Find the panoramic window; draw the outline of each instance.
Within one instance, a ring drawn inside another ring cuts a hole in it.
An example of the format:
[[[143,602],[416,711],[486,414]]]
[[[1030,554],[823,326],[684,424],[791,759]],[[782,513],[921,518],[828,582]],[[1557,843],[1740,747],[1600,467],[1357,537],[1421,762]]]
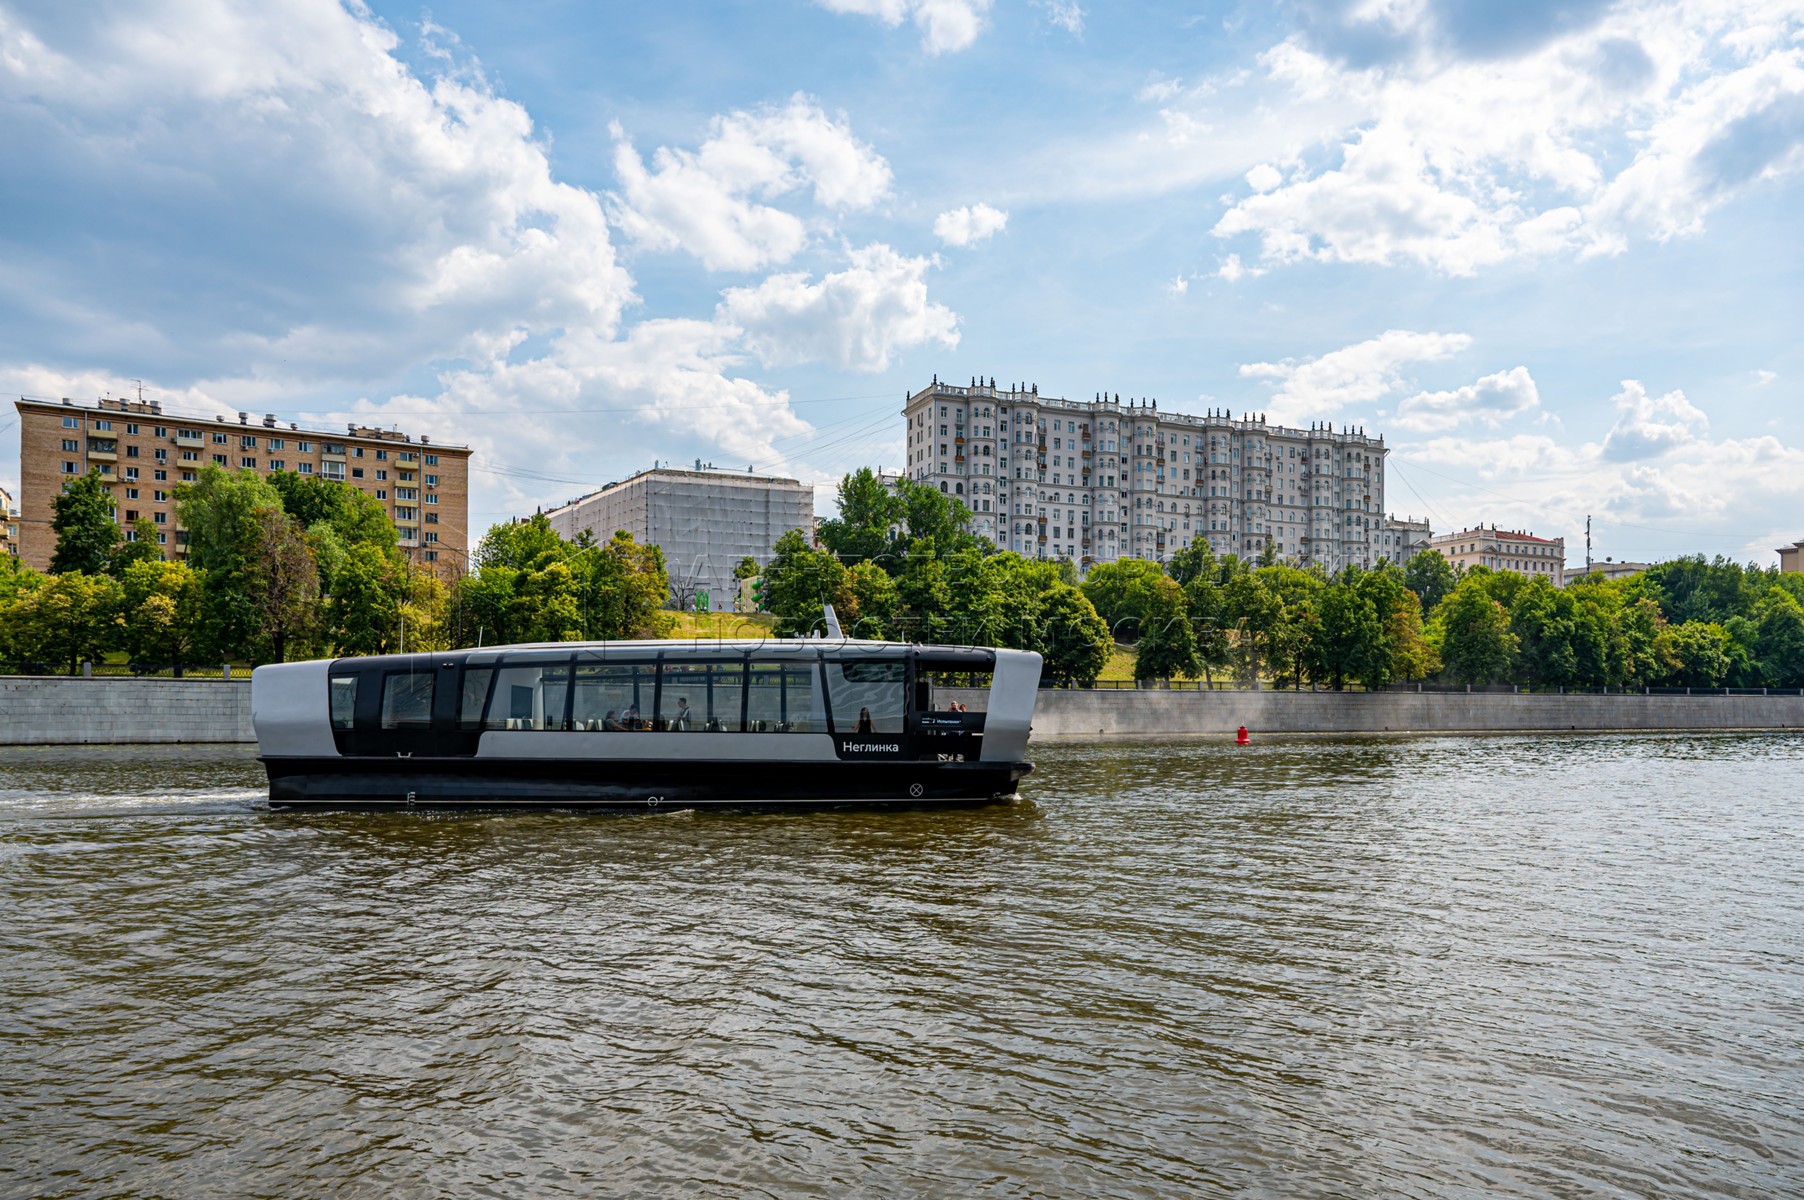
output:
[[[425,729],[430,727],[435,677],[433,671],[390,671],[384,677],[380,715],[380,728],[394,730]]]
[[[331,725],[334,729],[353,730],[358,680],[356,675],[331,676],[329,683],[329,696]]]
[[[741,732],[741,705],[745,668],[743,662],[701,662],[685,660],[663,663],[657,728],[678,732]]]
[[[569,680],[569,664],[563,661],[541,664],[506,665],[505,661],[496,670],[496,677],[485,714],[484,727],[493,730],[546,730],[562,728]]]
[[[845,662],[827,662],[827,673],[830,703],[835,733],[899,733],[903,731],[906,703],[906,664],[899,660],[866,660]]]
[[[472,667],[465,670],[463,674],[459,710],[459,729],[470,730],[482,728],[483,711],[495,670],[490,667]]]
[[[827,729],[818,666],[815,662],[794,663],[754,662],[748,665],[746,716],[746,732],[826,733]]]
[[[651,725],[656,669],[652,663],[640,664],[585,664],[577,667],[574,686],[571,729],[581,731],[629,731],[649,729]]]

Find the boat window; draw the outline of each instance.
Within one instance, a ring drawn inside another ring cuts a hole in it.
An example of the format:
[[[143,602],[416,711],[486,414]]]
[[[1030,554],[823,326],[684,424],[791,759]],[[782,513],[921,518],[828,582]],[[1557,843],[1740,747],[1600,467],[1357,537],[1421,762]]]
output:
[[[357,691],[358,675],[331,675],[329,682],[330,716],[332,728],[340,730],[350,730],[354,728],[354,719]]]
[[[465,668],[462,679],[459,713],[459,729],[470,730],[482,728],[482,716],[494,670],[489,667]]]
[[[397,730],[430,728],[435,675],[431,670],[419,671],[404,670],[385,672],[380,713],[380,728]]]
[[[754,662],[748,664],[746,732],[827,733],[818,662],[782,663]]]
[[[657,728],[677,732],[737,732],[741,730],[741,693],[745,672],[744,662],[703,662],[684,660],[663,663]]]
[[[903,731],[906,706],[906,666],[902,660],[859,660],[843,662],[828,661],[827,666],[830,704],[835,732],[839,734],[872,733],[899,733]]]
[[[565,704],[571,670],[567,661],[499,667],[486,711],[484,727],[493,730],[548,730],[563,728]]]
[[[654,699],[655,664],[585,664],[576,669],[571,729],[581,731],[611,731],[649,728]]]

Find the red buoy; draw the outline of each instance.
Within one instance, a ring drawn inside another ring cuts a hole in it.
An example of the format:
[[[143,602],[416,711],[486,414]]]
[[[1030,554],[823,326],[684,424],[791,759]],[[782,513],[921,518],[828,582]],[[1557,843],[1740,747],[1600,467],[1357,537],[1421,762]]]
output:
[[[1250,744],[1250,738],[1248,730],[1246,726],[1243,725],[1238,728],[1236,740],[1237,744],[1244,746]]]

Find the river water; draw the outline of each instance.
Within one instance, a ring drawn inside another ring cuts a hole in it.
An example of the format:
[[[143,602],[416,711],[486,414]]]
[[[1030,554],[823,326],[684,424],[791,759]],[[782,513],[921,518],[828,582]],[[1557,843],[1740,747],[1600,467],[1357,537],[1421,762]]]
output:
[[[1021,804],[955,812],[783,815],[285,815],[260,808],[261,774],[248,748],[0,749],[0,1196],[847,1196],[1790,1196],[1804,1184],[1804,736],[1298,741],[1254,745],[1043,745]]]

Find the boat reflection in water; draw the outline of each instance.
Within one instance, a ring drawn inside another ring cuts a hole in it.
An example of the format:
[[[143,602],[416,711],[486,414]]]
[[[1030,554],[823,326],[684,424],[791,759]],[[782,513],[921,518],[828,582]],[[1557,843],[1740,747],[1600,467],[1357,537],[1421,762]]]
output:
[[[819,639],[762,641],[565,643],[283,664],[258,667],[253,676],[253,718],[274,806],[347,808],[434,807],[694,808],[970,804],[1009,798],[1032,765],[1024,759],[1041,667],[1040,655],[1026,651]],[[976,713],[935,705],[935,689],[952,683],[979,689]]]

